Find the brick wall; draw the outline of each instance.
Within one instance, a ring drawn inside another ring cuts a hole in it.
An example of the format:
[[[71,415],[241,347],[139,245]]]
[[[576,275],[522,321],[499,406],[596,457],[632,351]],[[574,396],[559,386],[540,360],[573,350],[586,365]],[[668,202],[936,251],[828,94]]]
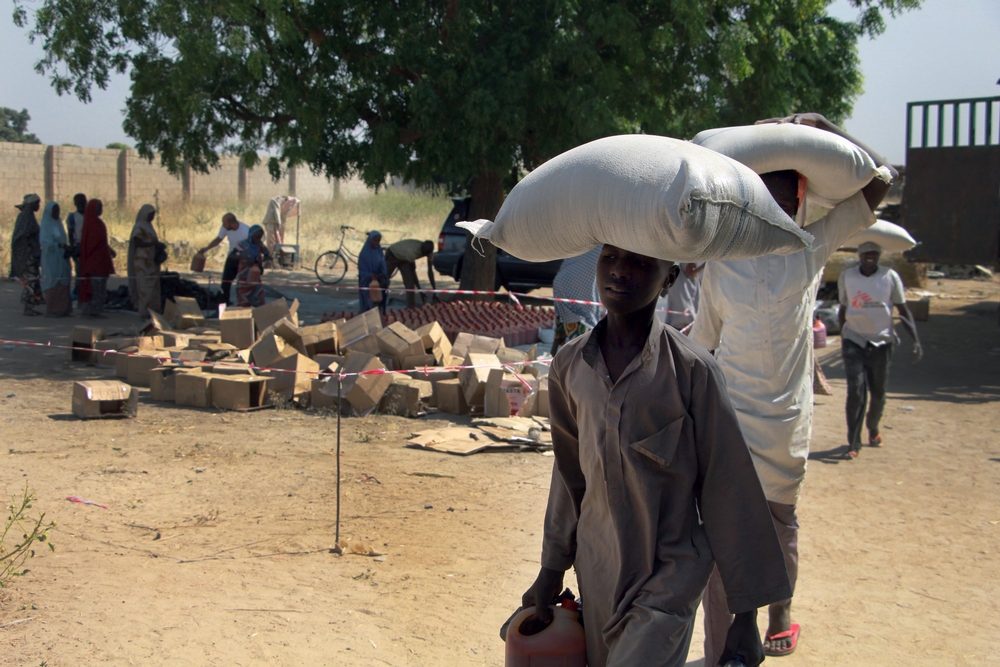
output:
[[[186,170],[182,176],[172,176],[156,159],[151,163],[138,157],[135,151],[10,143],[0,141],[0,210],[7,211],[28,193],[36,193],[45,200],[69,201],[75,193],[83,192],[90,198],[100,198],[107,203],[118,202],[134,205],[153,202],[155,194],[161,202],[176,201],[223,204],[237,201],[243,196],[249,201],[265,201],[276,195],[291,193],[289,173],[276,182],[272,181],[265,163],[241,173],[238,157],[221,157],[219,167],[206,175]],[[294,175],[294,195],[305,201],[328,201],[336,197],[348,198],[370,196],[373,192],[355,177],[333,181],[311,173],[308,168],[298,167]]]

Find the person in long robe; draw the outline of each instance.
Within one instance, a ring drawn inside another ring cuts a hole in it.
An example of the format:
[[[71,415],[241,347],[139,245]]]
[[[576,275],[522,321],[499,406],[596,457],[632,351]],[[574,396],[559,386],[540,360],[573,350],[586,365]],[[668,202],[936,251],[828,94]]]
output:
[[[41,265],[41,285],[46,305],[46,317],[64,317],[72,314],[72,304],[70,286],[72,278],[72,268],[67,254],[71,251],[71,245],[60,217],[60,206],[55,202],[47,202],[40,226],[40,239],[42,256]]]
[[[889,189],[889,184],[875,178],[864,189],[835,207],[824,217],[806,228],[814,237],[812,247],[786,256],[769,255],[753,259],[709,262],[704,272],[698,315],[690,334],[697,343],[715,351],[729,388],[729,393],[763,487],[783,551],[793,592],[797,581],[799,525],[796,506],[804,481],[812,429],[814,366],[812,327],[817,283],[828,258],[844,241],[875,222],[873,211]],[[716,661],[721,650],[731,618],[723,602],[729,591],[714,573],[704,595],[706,664]],[[760,176],[780,207],[801,225],[805,222],[806,181],[794,171],[764,173]],[[795,651],[801,626],[791,621],[791,598],[770,605],[764,652],[774,657]],[[781,122],[805,122],[841,135],[870,153],[877,165],[886,165],[884,160],[817,114],[799,114]]]
[[[288,199],[288,197],[279,195],[270,200],[261,224],[266,233],[266,245],[270,248],[274,248],[283,243],[284,222],[283,205]]]
[[[155,207],[146,203],[140,208],[130,235],[127,265],[130,295],[140,317],[148,319],[150,310],[159,313],[162,309],[160,277],[161,279],[161,265],[155,261],[159,239],[152,222],[156,215]]]
[[[360,313],[364,313],[377,306],[384,314],[386,306],[386,301],[384,288],[389,285],[387,266],[381,245],[381,233],[373,230],[369,232],[364,245],[358,256],[358,270]],[[381,292],[381,298],[379,302],[373,301],[370,288],[373,281],[377,283]]]
[[[263,242],[264,234],[263,227],[254,224],[250,229],[247,239],[238,244],[237,249],[239,264],[236,277],[237,283],[237,306],[242,307],[254,307],[264,305],[265,297],[262,281],[263,265],[270,257],[270,252]]]
[[[39,235],[40,229],[35,214],[40,208],[40,199],[37,194],[24,195],[23,203],[14,206],[20,210],[16,220],[11,239],[11,262],[10,277],[21,282],[23,286],[21,300],[24,307],[23,314],[31,316],[40,314],[33,307],[43,303],[42,291],[39,282],[41,251]]]
[[[93,199],[88,202],[85,210],[83,227],[81,232],[80,261],[81,280],[78,299],[81,304],[83,317],[95,318],[102,317],[106,297],[108,276],[115,274],[114,259],[116,254],[109,244],[106,225],[101,218],[103,211],[103,204],[101,200]]]
[[[574,566],[581,591],[589,667],[681,667],[686,661],[697,606],[715,562],[725,582],[729,607],[737,616],[728,637],[726,659],[741,655],[750,667],[764,660],[756,622],[756,608],[790,595],[788,577],[761,486],[726,391],[722,372],[708,351],[654,317],[658,295],[669,287],[678,272],[673,264],[604,245],[597,267],[598,291],[608,313],[593,330],[567,343],[554,358],[549,376],[550,419],[555,458],[546,512],[540,573],[521,601],[545,622],[552,615],[547,606],[562,589],[564,571]]]

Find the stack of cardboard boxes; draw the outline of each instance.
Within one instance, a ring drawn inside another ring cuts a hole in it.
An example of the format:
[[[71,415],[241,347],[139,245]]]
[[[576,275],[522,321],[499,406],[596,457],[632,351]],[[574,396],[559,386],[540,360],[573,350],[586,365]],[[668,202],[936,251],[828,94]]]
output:
[[[316,408],[339,409],[347,415],[365,415],[374,411],[407,416],[418,416],[429,406],[454,414],[480,413],[486,416],[547,416],[547,386],[530,364],[535,355],[505,347],[502,339],[459,333],[453,344],[437,321],[413,330],[398,322],[383,328],[377,309],[351,319],[299,327],[297,300],[289,304],[283,298],[256,308],[230,308],[221,313],[217,329],[206,328],[200,310],[180,298],[166,308],[167,315],[155,315],[141,335],[105,337],[103,330],[84,327],[73,328],[73,360],[115,366],[118,377],[133,387],[149,387],[151,399],[193,407],[252,410],[283,401]]]

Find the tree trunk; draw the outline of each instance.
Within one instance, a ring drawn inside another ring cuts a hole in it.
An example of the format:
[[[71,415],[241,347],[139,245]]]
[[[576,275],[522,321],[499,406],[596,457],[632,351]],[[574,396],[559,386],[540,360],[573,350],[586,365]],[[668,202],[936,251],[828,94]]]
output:
[[[495,286],[496,270],[496,248],[487,241],[477,241],[474,249],[471,244],[472,236],[468,234],[460,281],[460,289],[492,291]],[[472,181],[469,220],[485,219],[494,220],[503,202],[503,175],[496,173],[481,173]],[[477,248],[483,252],[482,256]]]

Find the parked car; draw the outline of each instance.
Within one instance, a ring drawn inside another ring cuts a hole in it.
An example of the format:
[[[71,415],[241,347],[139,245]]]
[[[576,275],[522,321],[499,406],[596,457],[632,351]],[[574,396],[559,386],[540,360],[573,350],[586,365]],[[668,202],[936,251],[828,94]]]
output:
[[[555,276],[561,266],[562,260],[557,260],[546,262],[528,262],[515,257],[497,248],[497,265],[494,289],[498,289],[502,286],[509,291],[525,292],[544,287],[551,287]],[[457,227],[456,223],[467,220],[471,197],[454,197],[453,208],[446,219],[439,235],[433,262],[435,270],[439,273],[460,279],[464,257],[467,233],[464,229]]]

